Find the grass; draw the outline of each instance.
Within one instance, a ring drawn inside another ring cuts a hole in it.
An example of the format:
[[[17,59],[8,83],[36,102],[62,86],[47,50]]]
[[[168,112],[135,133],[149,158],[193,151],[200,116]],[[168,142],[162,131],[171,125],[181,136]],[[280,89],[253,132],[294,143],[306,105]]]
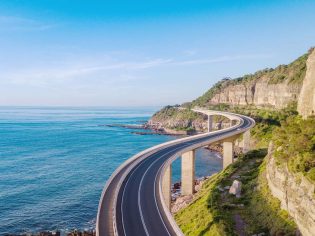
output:
[[[238,161],[228,167],[223,171],[213,176],[204,184],[195,201],[187,207],[178,212],[174,217],[185,235],[199,236],[200,235],[237,235],[236,224],[234,216],[240,216],[243,221],[243,230],[246,235],[254,234],[264,232],[268,234],[293,235],[297,227],[286,212],[280,209],[280,201],[273,197],[269,191],[264,174],[265,170],[265,164],[263,160],[266,154],[266,149],[259,149],[240,157]],[[230,186],[235,175],[240,175],[241,181],[243,185],[242,190],[242,197],[238,199],[230,195],[225,192],[221,192],[218,187]]]

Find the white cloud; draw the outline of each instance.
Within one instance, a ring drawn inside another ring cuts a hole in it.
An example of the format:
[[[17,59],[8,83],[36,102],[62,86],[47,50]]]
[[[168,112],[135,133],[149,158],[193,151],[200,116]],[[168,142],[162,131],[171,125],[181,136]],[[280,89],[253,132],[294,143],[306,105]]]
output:
[[[3,71],[0,75],[0,82],[3,84],[26,85],[37,87],[43,87],[63,85],[72,86],[79,85],[78,83],[86,84],[95,82],[105,84],[121,82],[127,82],[131,80],[136,80],[140,78],[140,75],[145,73],[134,73],[140,71],[166,66],[170,67],[174,66],[179,67],[184,66],[205,65],[217,63],[221,63],[240,60],[245,60],[261,58],[267,58],[271,56],[266,54],[249,54],[247,55],[243,55],[225,56],[209,59],[179,60],[158,58],[144,61],[132,62],[116,62],[116,60],[112,59],[97,58],[92,61],[81,60],[61,61],[57,66],[56,64],[42,63],[39,65],[30,65],[28,69],[22,69],[18,70],[14,67],[9,71]]]
[[[188,65],[194,65],[199,64],[197,65],[204,64],[210,64],[223,62],[227,62],[239,60],[249,59],[268,58],[269,58],[273,55],[267,54],[249,54],[245,55],[240,55],[224,56],[216,58],[208,59],[198,59],[174,62],[171,64],[179,66]]]
[[[69,65],[69,63],[65,63],[69,66],[62,66],[62,65],[43,68],[44,67],[17,71],[14,68],[14,72],[1,73],[0,77],[0,81],[4,83],[37,86],[43,86],[55,83],[63,83],[69,80],[75,80],[80,78],[104,75],[107,73],[116,73],[115,80],[123,80],[127,81],[135,78],[130,71],[135,71],[147,69],[167,64],[171,62],[171,59],[161,59],[159,58],[157,59],[140,62],[130,62],[112,63],[108,63],[101,65],[85,65],[89,63],[85,63],[81,62],[81,65],[77,65],[77,62],[73,62],[73,65]]]
[[[40,31],[47,30],[53,28],[57,26],[57,24],[50,24],[42,22],[32,19],[20,17],[12,16],[0,16],[0,28],[1,30],[10,31]]]

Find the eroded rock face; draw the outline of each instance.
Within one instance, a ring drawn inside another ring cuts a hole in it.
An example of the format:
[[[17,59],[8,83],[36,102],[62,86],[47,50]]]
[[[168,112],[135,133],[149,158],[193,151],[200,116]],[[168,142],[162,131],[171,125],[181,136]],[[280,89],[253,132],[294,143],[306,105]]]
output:
[[[263,76],[256,81],[252,81],[245,84],[231,85],[227,87],[217,94],[211,99],[210,103],[214,104],[218,104],[223,103],[233,105],[246,105],[265,106],[269,106],[278,109],[284,108],[292,102],[297,101],[301,88],[301,84],[292,83],[288,83],[288,81],[283,81],[285,82],[275,84],[269,83],[270,78]]]
[[[269,187],[273,195],[281,201],[281,207],[286,210],[292,216],[298,227],[303,236],[313,236],[315,231],[315,212],[314,185],[305,178],[303,176],[299,182],[295,176],[289,172],[286,166],[277,166],[275,160],[270,153],[268,159],[266,171],[266,175]]]
[[[311,115],[315,115],[315,49],[313,49],[308,58],[307,63],[307,69],[305,78],[304,78],[300,96],[298,102],[298,112],[305,118]]]

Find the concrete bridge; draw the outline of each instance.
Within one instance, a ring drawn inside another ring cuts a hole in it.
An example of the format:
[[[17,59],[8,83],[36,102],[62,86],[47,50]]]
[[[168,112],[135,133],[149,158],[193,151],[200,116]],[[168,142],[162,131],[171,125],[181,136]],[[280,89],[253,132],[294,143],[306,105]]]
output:
[[[182,161],[182,185],[181,194],[185,195],[194,193],[195,171],[195,149],[211,144],[219,142],[223,144],[223,166],[224,168],[233,162],[233,153],[234,143],[236,139],[243,135],[243,144],[245,152],[249,150],[249,129],[255,125],[254,120],[245,116],[226,112],[212,111],[197,108],[193,111],[208,115],[208,132],[203,134],[193,136],[175,140],[158,145],[148,149],[134,156],[121,165],[112,175],[106,184],[100,200],[97,218],[96,229],[97,235],[135,235],[139,236],[146,235],[183,235],[169,211],[171,202],[171,163],[180,156]],[[224,116],[230,120],[230,127],[220,130],[212,131],[212,117],[216,115]]]

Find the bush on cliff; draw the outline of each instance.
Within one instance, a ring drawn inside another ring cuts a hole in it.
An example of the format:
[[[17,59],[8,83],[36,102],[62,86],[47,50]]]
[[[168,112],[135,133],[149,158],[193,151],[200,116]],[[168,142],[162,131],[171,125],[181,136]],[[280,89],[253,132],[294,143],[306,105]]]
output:
[[[273,139],[275,146],[275,154],[274,154],[277,159],[278,163],[287,163],[290,170],[296,173],[301,173],[307,177],[312,181],[315,181],[315,118],[313,117],[304,120],[299,116],[288,117],[285,121],[282,121],[281,126],[274,131],[273,135]]]
[[[151,119],[153,122],[162,124],[164,128],[167,128],[177,130],[181,130],[192,131],[196,129],[196,128],[193,123],[203,123],[206,118],[202,115],[198,113],[194,112],[189,109],[181,109],[176,106],[166,106],[159,111],[154,114]]]

